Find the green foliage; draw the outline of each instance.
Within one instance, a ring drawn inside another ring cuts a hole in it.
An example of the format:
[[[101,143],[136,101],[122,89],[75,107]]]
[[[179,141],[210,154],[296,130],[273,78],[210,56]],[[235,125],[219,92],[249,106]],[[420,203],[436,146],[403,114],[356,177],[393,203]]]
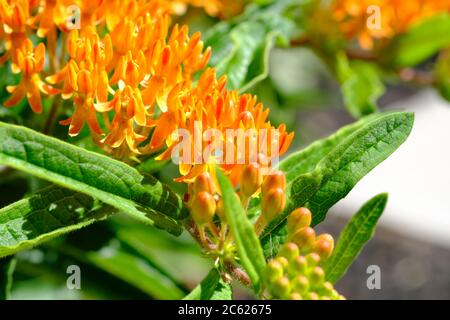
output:
[[[181,299],[185,294],[172,279],[153,266],[151,262],[139,255],[134,254],[122,246],[114,240],[108,243],[97,250],[82,250],[76,247],[66,244],[61,248],[62,252],[81,261],[92,265],[132,285],[146,293],[151,297],[158,299],[170,300],[177,299]]]
[[[376,101],[384,92],[384,86],[380,78],[380,73],[375,64],[361,61],[355,61],[349,62],[344,52],[340,52],[337,56],[337,72],[339,80],[341,83],[341,90],[345,105],[352,116],[357,119],[377,111],[377,106]]]
[[[321,182],[321,186],[317,193],[309,200],[307,206],[313,213],[313,220],[312,224],[316,225],[324,219],[326,214],[331,207],[350,192],[357,182],[394,152],[407,138],[411,132],[415,116],[411,113],[401,112],[394,112],[385,114],[371,121],[348,137],[319,162],[313,173],[322,177]]]
[[[201,283],[192,290],[188,295],[183,298],[183,300],[232,300],[232,290],[231,286],[222,279],[219,272],[214,267],[208,274]]]
[[[380,194],[370,200],[353,216],[340,235],[334,251],[332,255],[327,262],[325,269],[326,276],[328,281],[335,283],[344,275],[349,267],[362,250],[365,244],[373,237],[377,223],[385,208],[388,198],[388,194]]]
[[[234,191],[233,187],[229,181],[220,170],[217,170],[218,180],[222,193],[223,198],[225,215],[237,247],[240,263],[248,273],[256,292],[259,292],[261,285],[261,279],[265,266],[265,261],[261,247],[258,238],[255,233],[253,225],[248,219],[245,211],[237,200],[237,196]]]
[[[380,116],[379,114],[374,114],[376,115],[366,116],[358,121],[343,127],[333,134],[326,138],[318,140],[307,147],[291,154],[279,163],[279,169],[285,173],[288,186],[292,183],[293,180],[304,174],[314,170],[318,163],[338,145],[352,134],[373,120]]]
[[[448,49],[442,52],[439,57],[435,67],[436,81],[436,85],[442,97],[449,101],[450,101],[450,50]]]
[[[94,153],[56,139],[46,136],[24,127],[0,123],[0,163],[26,172],[62,186],[94,197],[148,224],[165,229],[174,234],[181,234],[181,228],[175,219],[182,219],[187,213],[179,197],[153,177],[141,175],[138,171],[123,163],[102,155]]]
[[[90,196],[55,186],[51,186],[29,197],[14,203],[4,208],[0,209],[0,258],[22,250],[28,249],[60,235],[79,229],[107,216],[116,210],[108,206],[104,206]]]
[[[287,44],[294,28],[294,23],[289,19],[283,16],[283,11],[294,1],[290,0],[280,0],[268,7],[261,8],[257,6],[251,7],[241,16],[230,21],[220,22],[205,34],[205,45],[212,47],[213,53],[211,58],[210,65],[216,67],[217,71],[219,75],[227,75],[228,81],[227,86],[232,89],[238,88],[242,91],[246,91],[256,83],[264,79],[268,76],[269,68],[269,54],[275,43],[275,42]]]
[[[450,14],[446,13],[442,13],[431,17],[420,23],[414,26],[404,34],[400,34],[392,43],[385,56],[385,64],[396,67],[412,67],[420,63],[450,45],[450,35],[448,31],[450,28]]]
[[[317,142],[303,151],[303,155],[307,155],[312,150],[319,149],[323,146],[327,150],[324,157],[320,160],[312,171],[303,174],[301,169],[310,169],[311,165],[299,163],[295,172],[302,174],[295,179],[291,173],[289,177],[289,181],[309,181],[313,180],[320,181],[317,191],[305,201],[305,206],[309,208],[313,214],[313,226],[323,221],[329,209],[348,194],[358,181],[395,151],[406,139],[411,131],[414,120],[413,114],[402,112],[394,112],[371,117],[362,120],[351,127],[345,128],[335,135],[321,142]],[[284,220],[278,224],[270,234],[266,233],[262,234],[261,242],[266,256],[272,256],[276,253],[278,248],[285,240],[287,233]],[[285,161],[291,162],[299,155],[297,154]],[[316,162],[318,158],[313,158],[310,163]],[[291,182],[291,194],[294,187]],[[286,167],[283,163],[279,167]],[[294,207],[288,206],[289,210]],[[306,157],[304,161],[309,162]]]
[[[13,278],[13,274],[15,269],[16,263],[16,259],[13,257],[10,257],[6,258],[0,259],[0,300],[6,300],[10,298],[10,295]]]

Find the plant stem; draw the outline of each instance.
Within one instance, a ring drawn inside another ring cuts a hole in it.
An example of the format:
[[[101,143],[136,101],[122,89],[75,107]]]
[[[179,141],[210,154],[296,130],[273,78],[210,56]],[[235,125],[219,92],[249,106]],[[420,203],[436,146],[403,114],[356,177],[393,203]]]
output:
[[[244,285],[248,287],[251,287],[251,281],[249,277],[245,271],[238,267],[234,264],[230,262],[225,262],[225,267],[228,273],[229,273],[236,279]]]
[[[43,131],[44,134],[48,134],[51,133],[52,130],[54,125],[54,122],[57,117],[58,112],[60,105],[61,105],[60,100],[58,97],[54,97],[50,112],[45,123]]]

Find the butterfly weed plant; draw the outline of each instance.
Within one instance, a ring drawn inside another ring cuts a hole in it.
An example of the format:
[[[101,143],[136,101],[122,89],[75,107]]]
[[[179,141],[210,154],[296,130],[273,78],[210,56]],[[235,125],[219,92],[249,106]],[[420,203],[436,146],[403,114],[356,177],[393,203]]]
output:
[[[413,128],[414,114],[406,112],[377,112],[377,100],[384,91],[384,83],[392,79],[424,86],[433,85],[448,99],[449,41],[450,5],[447,1],[363,1],[341,0],[326,1],[284,0],[275,1],[181,0],[0,0],[1,41],[0,178],[2,187],[0,217],[1,297],[6,298],[14,281],[14,264],[18,260],[18,269],[31,247],[55,252],[107,273],[109,277],[155,299],[232,299],[234,279],[250,289],[259,299],[290,299],[294,300],[345,299],[334,287],[371,237],[387,202],[387,194],[377,195],[364,204],[336,239],[314,228],[325,219],[330,208],[351,191],[358,181],[401,146]],[[270,107],[250,91],[269,74],[269,52],[274,47],[309,47],[323,60],[340,85],[344,104],[356,121],[298,151],[290,148],[295,134],[284,124],[270,123]],[[198,286],[182,284],[148,254],[145,240],[159,242],[180,237],[190,237],[214,267]],[[106,256],[88,247],[103,237],[108,232],[112,243],[122,244]],[[167,167],[176,167],[175,180],[167,184]],[[209,25],[205,29],[190,21],[200,15]],[[149,270],[138,267],[143,260]],[[386,18],[377,22],[378,12]],[[154,228],[162,230],[155,237]],[[84,230],[99,230],[84,234]]]

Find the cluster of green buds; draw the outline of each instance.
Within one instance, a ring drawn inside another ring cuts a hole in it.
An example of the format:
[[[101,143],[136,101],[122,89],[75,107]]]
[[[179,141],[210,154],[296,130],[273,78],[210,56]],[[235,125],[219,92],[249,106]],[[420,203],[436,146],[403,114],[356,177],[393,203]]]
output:
[[[288,240],[280,250],[276,257],[268,262],[265,272],[265,280],[267,291],[271,298],[278,299],[303,300],[317,300],[321,299],[326,300],[336,300],[345,299],[334,288],[330,282],[326,281],[325,273],[322,267],[324,263],[331,254],[334,246],[334,241],[331,235],[327,234],[322,234],[316,237],[315,231],[310,227],[311,221],[311,212],[306,208],[300,208],[293,211],[288,218]]]

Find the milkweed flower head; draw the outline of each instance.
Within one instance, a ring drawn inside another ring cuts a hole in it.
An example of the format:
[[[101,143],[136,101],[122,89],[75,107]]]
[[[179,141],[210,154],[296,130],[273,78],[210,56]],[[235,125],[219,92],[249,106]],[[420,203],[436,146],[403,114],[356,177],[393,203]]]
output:
[[[376,41],[389,39],[396,35],[404,32],[416,23],[420,22],[429,17],[441,12],[450,12],[450,1],[446,0],[437,1],[433,0],[411,0],[407,1],[397,0],[333,0],[331,5],[332,15],[335,20],[339,25],[340,29],[348,39],[356,39],[362,48],[368,50],[372,49]]]
[[[1,36],[5,45],[1,63],[10,59],[13,72],[21,73],[22,79],[19,84],[8,88],[12,95],[5,105],[9,107],[16,104],[26,96],[33,111],[42,112],[41,95],[57,95],[57,99],[69,101],[72,106],[68,111],[69,117],[59,123],[68,126],[69,136],[77,136],[86,124],[89,128],[95,141],[106,150],[121,158],[145,154],[161,153],[157,159],[168,159],[176,155],[182,159],[178,162],[181,177],[177,180],[191,183],[203,172],[211,171],[217,162],[237,186],[246,163],[253,162],[269,167],[273,160],[286,151],[293,138],[282,124],[277,129],[268,122],[268,110],[251,95],[226,88],[226,77],[217,77],[215,69],[206,67],[212,51],[204,46],[199,32],[190,34],[187,26],[171,25],[171,16],[179,3],[203,7],[209,14],[217,15],[224,3],[220,1],[116,0],[54,0],[42,1],[20,0],[0,0],[0,18],[4,26]],[[239,143],[239,137],[227,135],[229,131],[252,132]],[[251,154],[245,146],[257,141],[256,153]],[[217,155],[218,150],[231,161],[219,162]],[[187,134],[187,138],[176,134],[181,130]],[[208,137],[207,130],[213,130],[214,134]],[[31,39],[37,40],[34,46]]]

